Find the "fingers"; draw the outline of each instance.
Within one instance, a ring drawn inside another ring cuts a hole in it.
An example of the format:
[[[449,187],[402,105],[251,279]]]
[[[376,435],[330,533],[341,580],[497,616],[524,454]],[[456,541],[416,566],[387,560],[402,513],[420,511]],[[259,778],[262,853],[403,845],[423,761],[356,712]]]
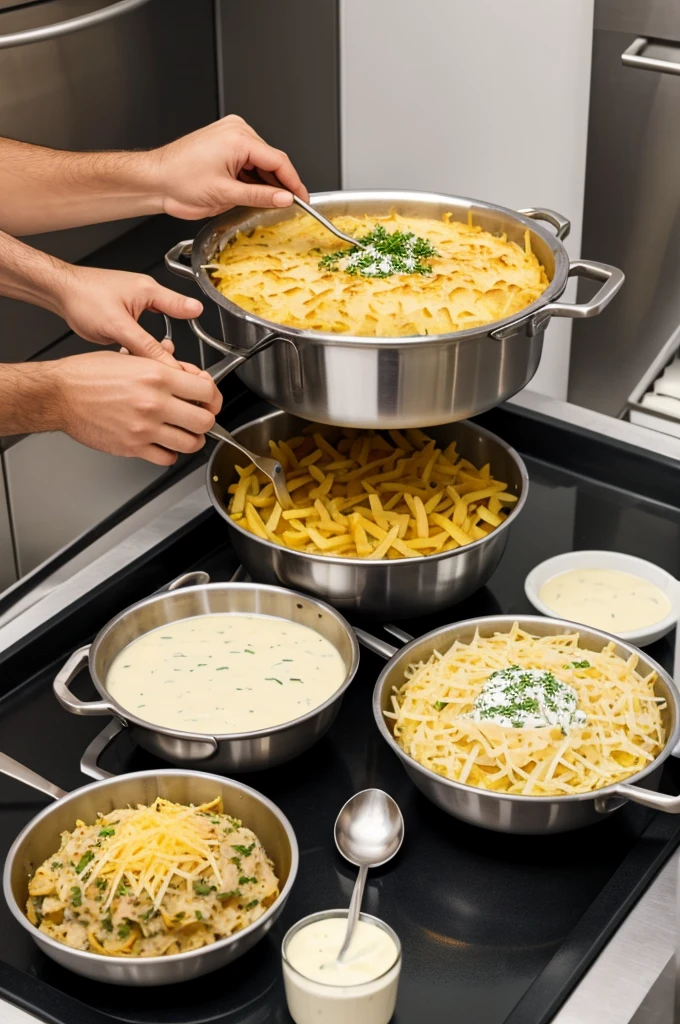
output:
[[[213,427],[215,420],[214,414],[206,408],[188,403],[179,399],[174,398],[169,400],[166,416],[167,423],[174,427],[179,427],[193,434],[204,434]]]
[[[146,308],[159,313],[164,313],[171,317],[182,319],[187,319],[199,317],[203,310],[202,303],[197,299],[183,295],[154,282],[153,282]]]
[[[158,430],[157,439],[160,444],[172,452],[177,452],[185,454],[191,454],[196,452],[204,447],[206,440],[204,434],[195,434],[175,426],[169,425],[164,425]]]
[[[178,455],[176,451],[171,451],[158,445],[152,444],[144,448],[135,455],[153,464],[165,467],[173,465],[178,460]]]
[[[173,375],[172,384],[172,392],[175,397],[190,402],[197,402],[215,416],[222,406],[222,396],[209,374],[205,370],[197,374],[184,372]]]
[[[164,349],[172,355],[174,352],[174,344],[172,340],[168,338],[164,338],[159,343]],[[128,349],[124,347],[121,347],[120,354],[129,355],[130,353]],[[185,369],[193,365],[186,363],[180,363]],[[195,368],[198,373],[200,368]]]
[[[229,185],[230,202],[234,205],[267,208],[278,207],[283,208],[291,205],[293,201],[291,193],[272,186],[256,184],[235,180]]]
[[[171,367],[177,368],[178,364],[169,350],[161,343],[139,325],[132,315],[129,315],[123,325],[117,329],[111,327],[111,333],[128,354],[157,360]]]
[[[309,195],[291,161],[285,153],[270,146],[258,138],[254,138],[249,144],[248,161],[255,167],[262,171],[273,173],[284,188],[308,201]],[[280,200],[273,205],[281,206],[290,204]]]

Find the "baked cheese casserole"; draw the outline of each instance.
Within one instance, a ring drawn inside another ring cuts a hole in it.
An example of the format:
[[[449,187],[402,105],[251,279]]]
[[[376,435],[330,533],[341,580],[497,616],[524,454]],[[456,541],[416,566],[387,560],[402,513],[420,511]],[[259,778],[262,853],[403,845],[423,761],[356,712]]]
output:
[[[248,234],[239,233],[207,266],[217,290],[243,309],[274,323],[306,330],[362,336],[391,337],[442,334],[483,326],[521,311],[535,301],[549,285],[547,273],[531,249],[530,232],[526,230],[523,248],[503,235],[497,237],[470,223],[457,222],[447,213],[441,220],[402,216],[396,213],[383,217],[337,216],[332,223],[357,240],[382,227],[389,233],[410,233],[428,242],[437,254],[427,259],[425,273],[395,273],[381,277],[352,273],[347,260],[334,261],[340,242],[310,216],[302,215],[268,226],[258,227]]]

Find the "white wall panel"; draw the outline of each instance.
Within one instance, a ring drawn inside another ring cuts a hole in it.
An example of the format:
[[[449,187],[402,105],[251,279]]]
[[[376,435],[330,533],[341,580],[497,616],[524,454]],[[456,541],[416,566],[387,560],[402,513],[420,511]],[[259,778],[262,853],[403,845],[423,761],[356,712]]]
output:
[[[340,0],[342,174],[344,188],[395,187],[443,191],[483,199],[513,208],[546,205],[571,218],[572,231],[566,245],[573,259],[580,254],[594,0]],[[571,321],[557,320],[549,326],[543,360],[531,388],[566,399]]]

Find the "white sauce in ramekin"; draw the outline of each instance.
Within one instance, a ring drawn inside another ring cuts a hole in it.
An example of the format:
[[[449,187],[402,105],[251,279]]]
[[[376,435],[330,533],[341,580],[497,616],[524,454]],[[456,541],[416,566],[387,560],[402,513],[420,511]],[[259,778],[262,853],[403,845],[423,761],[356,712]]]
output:
[[[671,604],[665,593],[652,582],[629,573],[611,569],[583,568],[560,573],[547,580],[541,587],[538,595],[542,603],[560,617],[614,633],[623,633],[647,628],[665,619],[671,611]]]
[[[400,949],[396,937],[383,923],[364,915],[358,922],[348,951],[341,964],[335,962],[344,939],[347,922],[347,913],[321,913],[304,920],[288,932],[283,945],[283,973],[289,1012],[297,1024],[388,1024],[395,1009],[401,961]]]

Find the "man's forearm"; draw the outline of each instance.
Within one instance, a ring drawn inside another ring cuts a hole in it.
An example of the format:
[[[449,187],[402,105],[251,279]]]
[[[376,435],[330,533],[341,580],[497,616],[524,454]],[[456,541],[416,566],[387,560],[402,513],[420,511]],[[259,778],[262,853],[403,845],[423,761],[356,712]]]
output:
[[[62,400],[59,361],[12,364],[0,364],[0,436],[58,430],[62,428]]]
[[[145,152],[128,152],[76,153],[54,150],[0,138],[0,229],[17,236],[158,213],[163,209],[162,197],[157,188],[154,154]]]
[[[0,231],[0,295],[29,302],[58,313],[58,298],[65,279],[73,269],[70,265],[50,255],[35,249],[16,239]],[[0,359],[2,354],[2,348],[0,343]]]

